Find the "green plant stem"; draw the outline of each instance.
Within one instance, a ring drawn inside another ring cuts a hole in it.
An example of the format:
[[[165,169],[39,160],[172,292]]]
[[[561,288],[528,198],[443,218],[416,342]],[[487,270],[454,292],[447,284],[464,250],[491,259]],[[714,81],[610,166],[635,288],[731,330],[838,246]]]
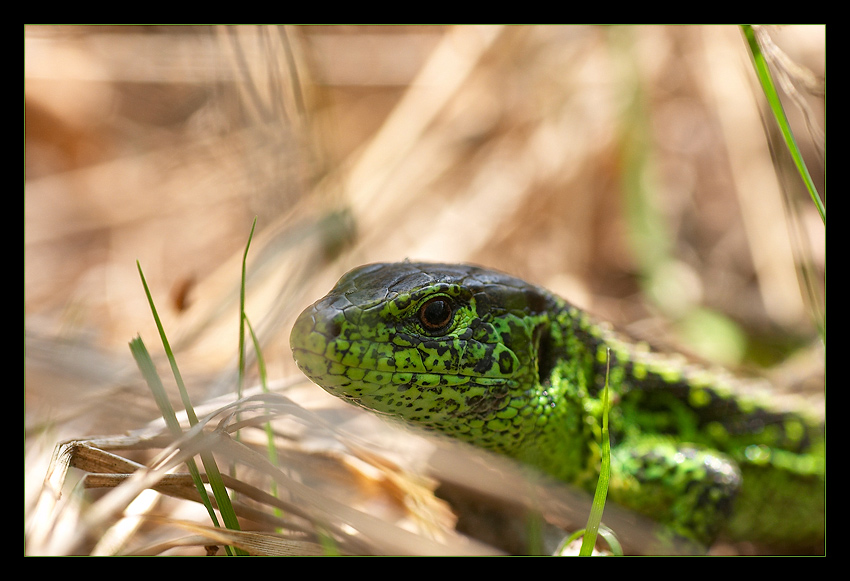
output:
[[[610,369],[610,348],[608,354],[608,362],[606,370],[606,379],[602,396],[602,457],[600,473],[591,509],[579,554],[581,556],[587,556],[591,555],[596,542],[607,495],[610,476],[610,441],[608,423],[608,373]]]
[[[137,260],[137,267],[161,340],[172,370],[190,424],[194,426],[198,421],[175,358],[139,262]],[[207,477],[226,527],[235,530],[240,530],[239,523],[213,455],[209,452],[201,452],[201,457]],[[182,433],[175,416],[173,420],[169,420],[169,416],[174,416],[174,412],[170,405],[162,407],[168,399],[144,345],[139,337],[137,342],[131,343],[131,350],[139,363],[141,355],[140,371],[145,374],[157,400],[164,412],[166,421],[176,435]],[[206,498],[207,509],[211,512],[213,523],[219,526],[199,476],[196,481],[202,498]],[[156,376],[156,380],[152,385],[150,379]],[[242,550],[237,550],[241,554],[245,554]]]
[[[780,99],[773,82],[769,68],[757,38],[756,32],[752,25],[742,25],[742,29],[752,55],[757,76],[797,169],[825,225],[825,208],[819,196],[804,160],[795,139]]]

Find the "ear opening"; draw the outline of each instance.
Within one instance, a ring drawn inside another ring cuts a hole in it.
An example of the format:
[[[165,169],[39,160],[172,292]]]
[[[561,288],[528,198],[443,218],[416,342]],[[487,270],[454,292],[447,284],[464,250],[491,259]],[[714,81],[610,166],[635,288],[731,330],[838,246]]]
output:
[[[534,344],[536,351],[536,359],[538,380],[541,385],[549,385],[552,371],[554,364],[552,353],[552,340],[548,324],[539,324],[534,331]]]

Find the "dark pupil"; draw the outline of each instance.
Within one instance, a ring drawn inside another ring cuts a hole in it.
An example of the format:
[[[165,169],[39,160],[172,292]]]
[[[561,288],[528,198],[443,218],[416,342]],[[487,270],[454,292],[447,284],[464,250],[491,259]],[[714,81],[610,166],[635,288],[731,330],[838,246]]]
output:
[[[435,330],[444,327],[451,321],[452,311],[450,304],[445,298],[434,298],[425,303],[420,309],[419,314],[420,321],[427,330]]]

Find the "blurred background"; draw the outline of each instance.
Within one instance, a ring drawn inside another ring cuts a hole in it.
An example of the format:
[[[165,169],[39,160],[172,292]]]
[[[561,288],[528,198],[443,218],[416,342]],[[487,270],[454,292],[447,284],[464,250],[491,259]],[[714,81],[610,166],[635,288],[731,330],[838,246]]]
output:
[[[248,256],[246,311],[262,342],[269,377],[286,387],[302,381],[287,348],[291,323],[304,307],[324,295],[344,272],[363,263],[409,259],[482,263],[542,285],[639,338],[726,366],[771,377],[777,387],[822,398],[824,381],[825,229],[768,114],[740,28],[732,26],[268,26],[26,26],[25,31],[25,467],[27,515],[36,502],[53,447],[59,440],[125,432],[145,426],[160,415],[126,346],[138,333],[157,354],[158,336],[136,267],[140,263],[194,399],[200,402],[235,391],[241,261],[254,218],[257,226]],[[824,190],[825,26],[759,28],[798,141],[822,198]],[[305,386],[305,405],[333,406],[316,386]],[[30,542],[30,553],[48,550]]]

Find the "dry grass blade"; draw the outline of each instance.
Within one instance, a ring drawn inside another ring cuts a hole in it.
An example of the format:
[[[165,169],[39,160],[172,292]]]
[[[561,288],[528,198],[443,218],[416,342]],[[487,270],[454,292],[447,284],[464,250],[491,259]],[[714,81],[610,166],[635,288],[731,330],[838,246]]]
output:
[[[217,545],[229,545],[237,547],[252,555],[263,556],[321,556],[327,554],[327,548],[320,544],[301,540],[295,540],[284,536],[266,532],[236,531],[214,527],[207,527],[191,522],[168,522],[168,524],[196,533],[196,536],[185,537],[151,546],[141,548],[134,551],[133,555],[157,555],[176,547],[209,547],[208,553],[216,554]]]
[[[189,458],[203,451],[212,452],[219,458],[238,467],[240,474],[262,475],[274,479],[283,495],[274,497],[244,479],[223,475],[225,484],[235,496],[233,504],[237,515],[256,526],[289,530],[288,536],[272,533],[263,541],[264,530],[254,530],[250,535],[239,536],[237,531],[220,531],[208,544],[215,544],[233,535],[239,542],[235,545],[255,552],[263,542],[268,552],[276,546],[287,553],[299,546],[313,551],[319,544],[323,534],[329,534],[340,551],[358,554],[492,554],[491,549],[445,530],[432,537],[424,536],[390,524],[385,520],[336,500],[325,493],[301,482],[321,478],[322,468],[299,461],[283,448],[279,454],[285,470],[271,464],[261,451],[229,438],[228,431],[262,425],[270,418],[284,414],[332,430],[308,411],[275,394],[263,394],[249,397],[222,407],[204,418],[176,441],[163,447],[148,467],[114,454],[114,450],[139,450],[163,445],[165,438],[159,435],[67,442],[58,447],[52,471],[58,481],[72,468],[87,472],[82,484],[88,489],[105,489],[110,490],[88,508],[79,524],[82,539],[106,530],[147,488],[172,498],[199,502],[199,497],[188,474],[172,472]],[[242,420],[238,425],[229,423],[237,411],[242,416],[263,412],[253,420]],[[203,429],[218,418],[221,422],[216,429]],[[63,553],[74,553],[79,548],[67,545]],[[285,517],[276,516],[272,509],[279,509]]]

